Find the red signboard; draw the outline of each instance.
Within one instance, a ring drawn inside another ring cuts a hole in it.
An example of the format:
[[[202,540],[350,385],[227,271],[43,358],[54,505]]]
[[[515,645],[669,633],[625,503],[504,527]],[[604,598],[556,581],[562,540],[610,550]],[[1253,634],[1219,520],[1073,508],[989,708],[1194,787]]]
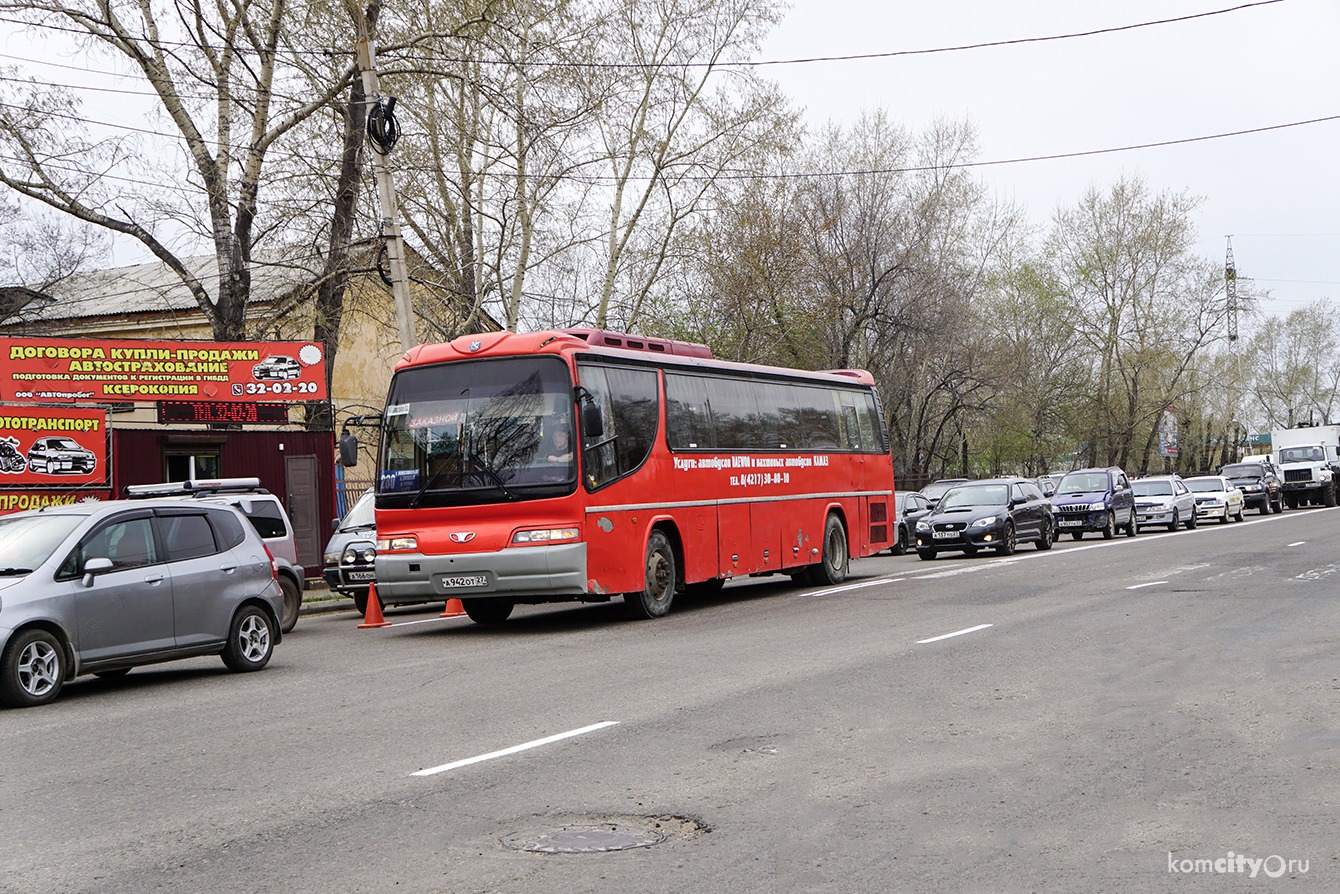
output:
[[[12,407],[0,407],[0,487],[56,486],[105,484],[108,480],[106,411],[101,409],[62,407]]]
[[[285,402],[328,399],[322,346],[312,342],[211,342],[13,338],[0,338],[0,400],[15,402],[84,402],[101,403],[170,400],[259,400]]]
[[[110,491],[84,490],[49,490],[47,491],[0,491],[0,515],[33,509],[39,509],[51,506],[111,500]]]

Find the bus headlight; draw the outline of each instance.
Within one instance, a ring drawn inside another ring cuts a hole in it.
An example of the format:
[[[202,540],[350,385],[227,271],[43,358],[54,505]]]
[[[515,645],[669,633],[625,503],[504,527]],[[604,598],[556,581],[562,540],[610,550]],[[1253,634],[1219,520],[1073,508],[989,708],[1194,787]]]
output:
[[[541,543],[569,542],[578,540],[580,535],[579,529],[575,527],[526,530],[516,531],[511,541],[513,545],[525,545]]]
[[[379,539],[376,542],[376,551],[405,551],[418,549],[416,536],[411,535]]]

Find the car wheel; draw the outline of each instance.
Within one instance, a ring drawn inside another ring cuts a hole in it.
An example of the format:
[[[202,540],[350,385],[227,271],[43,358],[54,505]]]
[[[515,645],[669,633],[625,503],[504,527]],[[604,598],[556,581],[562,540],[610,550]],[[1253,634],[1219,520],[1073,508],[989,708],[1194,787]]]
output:
[[[1235,522],[1241,522],[1243,519],[1243,506],[1239,504],[1239,506],[1233,517]]]
[[[230,670],[237,672],[251,672],[263,669],[271,658],[274,642],[273,628],[269,617],[258,605],[250,604],[241,607],[234,616],[221,658]]]
[[[282,633],[286,634],[293,630],[298,621],[302,599],[301,590],[293,580],[285,575],[280,575],[279,580],[280,587],[283,594],[283,613],[280,628]]]
[[[1299,501],[1296,494],[1289,494],[1285,499],[1286,504],[1289,509],[1297,509],[1299,506]]]
[[[1220,524],[1227,524],[1230,522],[1231,516],[1228,506],[1225,504],[1222,515],[1218,520]]]
[[[515,601],[510,599],[484,598],[462,599],[462,604],[467,615],[475,624],[488,625],[501,624],[509,618],[515,606]]]
[[[1179,526],[1180,522],[1179,513],[1175,506],[1174,508],[1171,521],[1167,529],[1170,532],[1175,532]]]
[[[1108,511],[1106,514],[1104,527],[1101,532],[1104,539],[1114,539],[1116,529],[1115,516],[1114,512]]]
[[[826,518],[821,561],[808,567],[808,583],[817,586],[826,586],[840,583],[846,578],[849,565],[848,543],[845,530],[841,521],[836,514],[830,513]]]
[[[1198,515],[1193,505],[1186,522],[1186,527],[1188,530],[1195,529],[1199,523]]]
[[[654,529],[649,538],[644,561],[644,588],[636,593],[626,593],[623,597],[627,613],[632,619],[647,620],[662,617],[669,611],[673,600],[676,583],[676,571],[673,547],[662,531]]]
[[[937,550],[933,548],[918,548],[917,552],[920,559],[927,561],[934,560],[937,555]]]
[[[1325,488],[1322,494],[1322,505],[1329,507],[1333,507],[1337,505],[1336,489],[1333,483]]]
[[[1135,512],[1132,510],[1130,514],[1124,531],[1127,537],[1135,537],[1138,533],[1139,529]]]
[[[49,703],[58,696],[66,680],[65,654],[57,638],[45,629],[29,629],[11,640],[0,660],[0,703],[10,707],[31,707]]]
[[[1036,548],[1041,551],[1049,550],[1052,546],[1056,538],[1056,532],[1050,519],[1043,519],[1042,536],[1035,543]]]
[[[891,555],[904,555],[908,548],[908,535],[906,529],[900,525],[897,528],[896,541],[890,549]]]
[[[1282,513],[1285,508],[1285,502],[1282,495],[1277,495],[1275,499],[1274,511],[1277,513]]]
[[[1017,541],[1016,532],[1013,524],[1007,521],[1002,539],[995,548],[997,555],[1006,556],[1014,554],[1017,548]]]
[[[1259,509],[1259,515],[1270,515],[1273,510],[1270,499],[1267,496],[1267,499],[1263,501]]]

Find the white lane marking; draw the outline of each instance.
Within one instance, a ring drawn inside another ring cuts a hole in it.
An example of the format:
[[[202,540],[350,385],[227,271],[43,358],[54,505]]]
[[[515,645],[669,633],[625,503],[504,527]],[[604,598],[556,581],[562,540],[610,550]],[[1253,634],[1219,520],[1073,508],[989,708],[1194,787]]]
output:
[[[1307,541],[1299,541],[1292,543],[1288,544],[1288,547],[1294,547],[1304,545]]]
[[[1150,586],[1169,583],[1167,580],[1161,580],[1159,581],[1153,581],[1131,586],[1126,587],[1127,590],[1135,590]]]
[[[858,583],[828,588],[815,591],[808,591],[801,594],[802,598],[808,598],[829,595],[862,588],[901,581],[906,578],[895,578],[881,577]]]
[[[397,622],[392,622],[389,626],[393,627],[404,626],[410,626],[418,624],[432,623],[447,620],[468,619],[467,615],[454,615],[446,617],[439,616],[425,619]]]
[[[982,624],[973,627],[934,637],[917,641],[917,644],[926,644],[970,633],[989,628],[993,626],[992,624]]]
[[[430,776],[468,765],[513,754],[530,749],[588,733],[618,724],[618,721],[606,721],[578,729],[550,736],[497,751],[414,772],[412,776]]]

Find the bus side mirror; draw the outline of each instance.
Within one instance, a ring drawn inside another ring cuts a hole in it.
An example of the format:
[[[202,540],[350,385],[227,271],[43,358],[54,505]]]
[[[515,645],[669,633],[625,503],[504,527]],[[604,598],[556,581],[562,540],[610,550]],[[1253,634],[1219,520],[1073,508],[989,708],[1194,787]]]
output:
[[[603,436],[603,416],[600,406],[593,400],[584,400],[581,406],[581,420],[583,436],[589,440]]]
[[[359,442],[355,435],[346,430],[341,435],[339,439],[339,453],[340,463],[346,467],[357,466]]]

